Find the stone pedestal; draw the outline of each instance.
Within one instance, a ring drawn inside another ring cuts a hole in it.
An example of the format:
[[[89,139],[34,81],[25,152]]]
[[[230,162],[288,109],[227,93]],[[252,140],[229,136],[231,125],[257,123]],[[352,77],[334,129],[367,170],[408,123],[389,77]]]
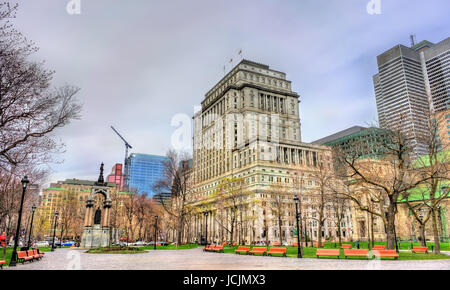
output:
[[[110,233],[110,229],[107,227],[103,227],[100,225],[95,225],[92,227],[85,227],[83,230],[81,245],[81,248],[85,248],[87,249],[94,248],[105,247],[109,246]]]

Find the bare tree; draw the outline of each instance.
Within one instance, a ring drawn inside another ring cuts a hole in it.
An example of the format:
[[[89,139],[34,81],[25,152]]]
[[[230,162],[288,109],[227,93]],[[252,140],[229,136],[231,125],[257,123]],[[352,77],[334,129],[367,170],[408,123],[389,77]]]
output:
[[[11,166],[21,166],[42,164],[50,161],[53,153],[62,151],[63,145],[56,141],[52,135],[55,130],[65,126],[75,119],[80,118],[81,106],[74,97],[78,89],[68,85],[55,89],[50,88],[53,76],[53,72],[44,68],[42,63],[37,63],[29,60],[31,55],[37,51],[36,46],[25,38],[21,33],[14,29],[10,21],[14,17],[18,6],[12,6],[8,3],[1,3],[0,8],[0,118],[0,168],[11,170]]]
[[[187,197],[192,186],[191,182],[190,171],[187,160],[189,160],[189,156],[186,154],[180,154],[172,150],[167,153],[167,159],[164,163],[163,175],[163,179],[157,181],[154,187],[154,191],[159,194],[161,203],[165,211],[170,215],[175,218],[175,226],[177,237],[177,245],[181,244],[183,240],[184,227],[186,222],[186,218],[193,209],[193,207],[189,206],[187,202]],[[168,193],[172,194],[172,199],[163,199],[162,196]]]

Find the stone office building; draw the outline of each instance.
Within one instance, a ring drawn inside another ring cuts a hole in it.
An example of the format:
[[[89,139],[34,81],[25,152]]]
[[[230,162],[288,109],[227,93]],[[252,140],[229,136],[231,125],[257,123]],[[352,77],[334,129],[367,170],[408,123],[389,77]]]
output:
[[[271,242],[278,241],[281,234],[285,242],[296,242],[294,235],[295,220],[293,195],[298,194],[307,205],[305,198],[316,195],[317,186],[314,174],[322,164],[330,168],[331,152],[326,146],[303,143],[301,137],[301,126],[299,114],[299,95],[291,90],[291,81],[286,79],[286,74],[272,69],[265,65],[243,59],[239,64],[235,67],[207,93],[202,103],[201,110],[194,115],[194,143],[192,179],[194,185],[189,196],[189,204],[198,207],[198,213],[191,216],[186,229],[186,237],[199,237],[205,235],[207,226],[208,241],[231,241],[230,233],[224,233],[224,225],[223,216],[214,205],[208,208],[209,215],[203,215],[202,206],[211,199],[218,187],[225,178],[243,179],[246,195],[243,199],[248,206],[241,215],[232,240],[246,242],[266,240],[266,234]],[[285,199],[287,211],[283,215],[281,233],[277,222],[270,222],[267,229],[267,217],[274,214],[262,206],[262,201],[274,196],[269,193],[273,184],[291,185],[290,197]],[[304,225],[309,225],[308,232],[312,232],[314,241],[318,238],[317,225],[313,218],[314,204],[304,207],[302,215]],[[336,235],[335,225],[331,222],[326,222],[321,233],[323,237]],[[349,215],[343,229],[348,237],[351,232],[351,218]],[[295,190],[293,183],[301,177],[302,185]]]

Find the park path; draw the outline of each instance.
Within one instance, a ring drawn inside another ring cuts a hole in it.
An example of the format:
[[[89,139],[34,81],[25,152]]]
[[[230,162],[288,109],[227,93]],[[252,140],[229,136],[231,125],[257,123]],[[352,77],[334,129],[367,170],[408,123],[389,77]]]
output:
[[[58,249],[54,252],[48,252],[42,260],[31,263],[21,264],[13,268],[5,267],[5,270],[63,270],[67,269],[100,270],[326,270],[407,270],[411,269],[418,270],[426,270],[430,269],[441,270],[450,270],[450,260],[391,261],[387,260],[341,260],[319,259],[303,259],[274,257],[252,256],[212,253],[204,253],[201,248],[187,250],[166,250],[152,251],[142,254],[86,254],[85,250],[75,249]]]

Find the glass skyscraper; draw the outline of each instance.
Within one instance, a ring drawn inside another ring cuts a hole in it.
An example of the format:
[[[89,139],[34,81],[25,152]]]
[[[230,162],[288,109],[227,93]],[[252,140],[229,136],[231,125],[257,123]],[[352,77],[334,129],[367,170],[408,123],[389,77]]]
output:
[[[154,185],[158,180],[163,179],[164,162],[168,159],[166,156],[151,155],[145,154],[140,154],[134,153],[130,155],[128,162],[129,166],[128,170],[129,172],[129,180],[128,180],[130,189],[135,188],[138,190],[139,194],[147,193],[148,196],[151,197],[156,193],[152,190]]]

